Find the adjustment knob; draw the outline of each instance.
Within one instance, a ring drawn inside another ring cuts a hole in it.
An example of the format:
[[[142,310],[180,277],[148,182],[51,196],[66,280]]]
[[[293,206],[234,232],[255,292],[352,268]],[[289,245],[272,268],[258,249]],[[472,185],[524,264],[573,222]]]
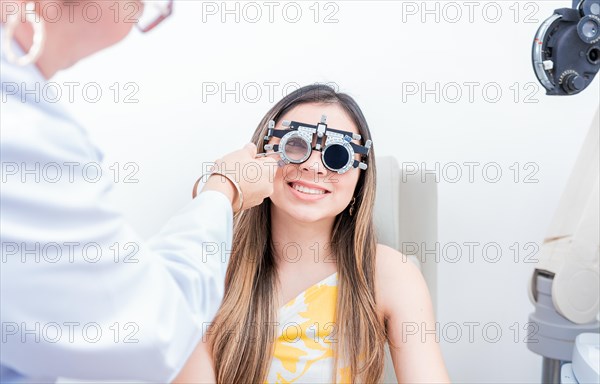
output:
[[[569,94],[576,93],[582,91],[585,87],[585,79],[576,73],[570,73],[563,78],[562,86],[563,90]]]

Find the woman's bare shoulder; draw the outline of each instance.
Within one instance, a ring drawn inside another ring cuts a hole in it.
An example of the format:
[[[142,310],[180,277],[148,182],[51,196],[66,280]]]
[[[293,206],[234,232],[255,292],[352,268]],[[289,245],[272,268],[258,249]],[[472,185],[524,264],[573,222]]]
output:
[[[411,306],[416,298],[418,300],[429,296],[425,281],[419,268],[413,258],[408,257],[400,252],[388,246],[382,244],[378,244],[376,254],[376,274],[375,272],[377,302],[384,314],[388,317],[393,312],[402,312],[402,307]]]

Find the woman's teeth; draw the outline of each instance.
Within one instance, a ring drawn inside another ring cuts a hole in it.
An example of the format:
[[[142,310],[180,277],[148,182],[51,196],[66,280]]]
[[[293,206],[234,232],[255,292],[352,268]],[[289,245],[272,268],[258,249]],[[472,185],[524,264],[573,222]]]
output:
[[[326,192],[323,190],[309,188],[298,184],[292,184],[292,188],[302,193],[309,194],[318,195],[323,194]]]

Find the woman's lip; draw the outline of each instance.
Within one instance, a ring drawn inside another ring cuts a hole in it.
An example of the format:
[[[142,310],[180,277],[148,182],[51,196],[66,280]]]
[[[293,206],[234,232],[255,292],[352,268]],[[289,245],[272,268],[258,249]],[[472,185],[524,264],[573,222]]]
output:
[[[293,184],[297,184],[304,187],[312,189],[321,190],[325,192],[326,193],[330,193],[330,191],[328,189],[318,186],[314,184],[309,183],[297,180],[298,181],[292,181],[288,182],[288,185],[292,186]]]
[[[319,200],[324,198],[330,193],[328,192],[323,193],[321,194],[309,194],[303,193],[293,188],[294,183],[290,182],[291,183],[287,183],[287,185],[292,194],[297,198],[302,200],[311,201]]]

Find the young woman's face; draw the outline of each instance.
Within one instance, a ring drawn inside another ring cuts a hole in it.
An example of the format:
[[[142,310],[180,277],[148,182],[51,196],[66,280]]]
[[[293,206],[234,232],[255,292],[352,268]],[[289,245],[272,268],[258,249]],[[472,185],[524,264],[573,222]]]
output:
[[[312,223],[326,219],[333,219],[351,203],[359,176],[361,171],[357,168],[353,168],[341,175],[326,168],[323,163],[320,151],[313,150],[307,161],[301,164],[290,163],[277,170],[274,182],[274,191],[270,198],[273,204],[273,210],[279,210],[297,220],[303,222]],[[298,105],[281,117],[276,123],[276,129],[285,129],[280,125],[283,120],[295,121],[315,125],[320,121],[322,115],[327,115],[327,127],[350,132],[359,133],[358,129],[350,117],[337,103],[329,104],[310,103]],[[268,144],[279,144],[280,138],[272,138]],[[360,155],[355,154],[355,159],[360,160]],[[357,140],[352,141],[360,145]]]

